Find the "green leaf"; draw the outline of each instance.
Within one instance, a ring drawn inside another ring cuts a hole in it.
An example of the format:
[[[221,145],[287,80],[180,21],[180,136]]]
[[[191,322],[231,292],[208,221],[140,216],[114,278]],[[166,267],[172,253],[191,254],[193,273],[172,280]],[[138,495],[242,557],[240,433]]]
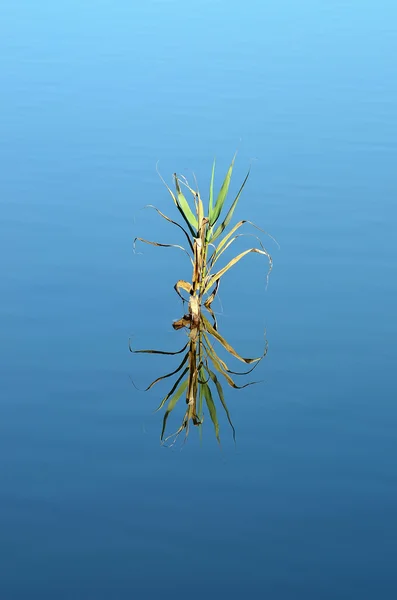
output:
[[[162,408],[167,400],[171,397],[177,388],[180,382],[186,374],[188,371],[188,367],[186,367],[182,373],[178,378],[171,389],[168,393],[163,399],[158,407],[155,412],[157,412],[162,409]]]
[[[169,415],[175,407],[182,394],[186,388],[188,383],[187,378],[179,387],[175,393],[170,400],[163,418],[163,424],[160,439],[163,440],[164,433],[165,431],[166,425]]]
[[[224,396],[223,390],[221,385],[215,373],[207,367],[206,368],[208,373],[215,385],[218,393],[219,398],[224,409],[229,423],[232,429],[233,433],[233,438],[236,442],[236,434],[227,405]]]
[[[159,172],[157,167],[156,165],[156,169],[159,176],[161,180],[167,189],[179,211],[188,226],[190,232],[193,237],[196,237],[197,231],[197,222],[196,225],[196,230],[194,229],[189,221],[189,220],[182,209],[175,195],[164,179]]]
[[[221,225],[217,228],[214,234],[210,237],[209,241],[214,242],[225,229],[228,225],[232,217],[243,189],[245,185],[250,173],[250,168],[247,174],[234,201],[229,210],[224,220]]]
[[[219,217],[226,199],[229,187],[233,169],[235,159],[235,155],[228,170],[223,183],[220,191],[217,198],[215,206],[212,212],[212,218],[210,215],[210,222],[211,228],[215,224]]]
[[[181,190],[177,175],[174,172],[174,177],[175,185],[177,193],[178,204],[180,208],[185,219],[197,233],[198,228],[198,224],[197,219],[194,215],[184,195]]]
[[[131,339],[129,339],[129,349],[131,353],[146,353],[150,354],[171,355],[176,355],[182,353],[186,348],[189,342],[187,342],[181,350],[173,352],[167,351],[148,349],[133,350],[131,344]]]
[[[215,433],[218,443],[220,443],[219,430],[219,425],[217,417],[216,408],[213,399],[212,395],[211,390],[208,384],[203,384],[203,391],[210,417],[214,425]]]

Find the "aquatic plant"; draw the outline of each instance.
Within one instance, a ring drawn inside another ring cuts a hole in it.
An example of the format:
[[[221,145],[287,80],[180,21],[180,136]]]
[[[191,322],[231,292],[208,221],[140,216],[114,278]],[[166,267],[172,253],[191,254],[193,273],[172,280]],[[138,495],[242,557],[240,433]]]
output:
[[[185,354],[175,370],[155,379],[145,390],[150,389],[161,380],[177,376],[171,388],[161,401],[157,410],[165,409],[160,437],[162,442],[175,441],[181,432],[189,433],[190,423],[201,428],[203,421],[205,403],[219,443],[220,439],[217,409],[220,405],[225,412],[235,438],[235,431],[226,402],[221,382],[226,381],[229,386],[239,390],[256,382],[250,382],[238,387],[231,375],[246,375],[256,367],[267,353],[267,342],[262,354],[255,358],[244,358],[220,335],[212,304],[217,295],[221,280],[228,271],[250,252],[267,256],[269,266],[267,274],[268,279],[272,266],[272,258],[256,235],[259,247],[252,247],[238,254],[219,269],[218,261],[237,239],[246,234],[238,232],[245,224],[262,230],[248,220],[241,220],[226,232],[250,173],[248,172],[227,211],[224,210],[227,198],[235,160],[234,156],[218,194],[214,197],[215,160],[212,169],[209,191],[208,207],[206,212],[197,186],[193,189],[185,177],[174,173],[174,192],[160,176],[183,220],[183,225],[168,217],[157,208],[149,205],[163,218],[183,231],[187,241],[187,247],[171,244],[164,244],[138,237],[134,241],[134,248],[137,241],[160,247],[178,247],[188,254],[192,267],[192,281],[178,280],[173,287],[187,309],[183,317],[173,323],[174,330],[186,329],[188,339],[182,349],[175,352],[167,352],[159,350],[133,350],[130,345],[130,352],[169,355]],[[168,419],[181,397],[185,397],[186,407],[180,427],[172,435],[165,436]],[[254,365],[245,371],[232,371],[215,350],[215,341],[232,356],[247,365]],[[190,204],[184,193],[185,189],[192,198]]]

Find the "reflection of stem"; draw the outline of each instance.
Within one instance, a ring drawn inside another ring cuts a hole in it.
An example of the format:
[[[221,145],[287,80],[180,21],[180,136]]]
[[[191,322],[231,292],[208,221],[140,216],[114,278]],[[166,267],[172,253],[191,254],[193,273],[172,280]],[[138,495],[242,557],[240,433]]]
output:
[[[204,280],[206,268],[207,247],[205,239],[208,220],[203,218],[199,226],[198,234],[194,241],[193,248],[193,260],[192,287],[189,302],[190,330],[189,363],[189,371],[188,384],[186,396],[186,402],[188,406],[186,417],[186,426],[187,430],[191,419],[196,426],[202,422],[197,414],[197,395],[199,384],[198,380],[202,363],[202,349],[200,323],[201,323],[201,306],[204,288]]]

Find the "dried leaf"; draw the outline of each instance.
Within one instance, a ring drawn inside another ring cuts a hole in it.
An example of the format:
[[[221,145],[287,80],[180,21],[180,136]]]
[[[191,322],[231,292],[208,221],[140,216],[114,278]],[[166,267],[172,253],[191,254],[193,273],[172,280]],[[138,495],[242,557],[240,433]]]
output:
[[[201,317],[204,323],[204,326],[207,332],[211,334],[228,352],[234,356],[239,360],[247,364],[250,364],[257,361],[261,360],[261,357],[251,358],[245,358],[240,356],[234,349],[211,325],[206,317],[202,313]]]
[[[177,293],[181,298],[184,301],[188,301],[180,294],[180,289],[184,289],[186,291],[190,294],[193,293],[192,285],[188,282],[183,280],[179,280],[174,286],[174,288]]]
[[[137,237],[134,240],[134,248],[135,250],[136,241],[140,241],[144,243],[158,247],[171,247],[180,249],[186,253],[190,260],[193,265],[192,257],[191,259],[191,257],[185,248],[179,245],[175,244],[166,244],[150,241],[143,238]]]
[[[156,383],[175,374],[180,370],[181,370],[184,365],[187,361],[189,356],[189,350],[185,355],[182,361],[176,370],[167,374],[156,379],[147,387],[145,391],[147,391],[153,387]]]
[[[145,209],[146,208],[152,208],[157,211],[160,216],[164,218],[164,219],[173,224],[183,231],[183,232],[187,239],[189,245],[193,253],[193,247],[190,236],[189,235],[185,229],[178,223],[177,222],[172,220],[153,205],[146,205]]]
[[[207,281],[204,291],[206,294],[211,288],[213,284],[221,277],[232,267],[238,262],[245,256],[250,253],[257,253],[262,254],[267,256],[270,262],[270,266],[272,264],[272,260],[270,256],[267,251],[261,250],[257,248],[252,248],[245,251],[238,255],[233,259],[224,267]]]
[[[129,339],[129,348],[130,352],[135,353],[146,353],[150,354],[171,355],[176,355],[182,353],[186,348],[189,342],[187,342],[181,350],[174,352],[156,350],[148,349],[132,350],[131,345]]]
[[[226,199],[229,187],[236,155],[235,155],[228,170],[217,198],[215,206],[213,210],[212,215],[210,215],[210,224],[212,228],[219,217]]]

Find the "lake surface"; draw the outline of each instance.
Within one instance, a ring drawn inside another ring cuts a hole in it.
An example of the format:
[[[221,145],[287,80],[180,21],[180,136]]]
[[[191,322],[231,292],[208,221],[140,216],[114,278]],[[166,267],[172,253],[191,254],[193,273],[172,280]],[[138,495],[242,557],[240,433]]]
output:
[[[186,596],[190,598],[349,599],[396,599],[397,504],[396,303],[397,80],[396,75],[397,9],[394,1],[211,2],[151,1],[140,4],[125,1],[3,0],[0,7],[0,332],[0,597],[5,600],[97,600]],[[281,249],[264,237],[275,264],[266,290],[266,260],[250,254],[223,280],[218,307],[221,331],[244,356],[261,352],[265,327],[270,351],[255,373],[264,383],[227,395],[237,434],[236,448],[228,424],[222,420],[220,451],[207,418],[201,443],[193,430],[186,445],[167,449],[159,445],[162,414],[153,412],[166,387],[138,393],[130,379],[141,389],[176,360],[129,354],[128,337],[135,347],[181,348],[183,335],[170,327],[183,311],[172,284],[190,275],[189,263],[179,250],[141,246],[134,255],[131,244],[136,235],[174,244],[184,241],[175,229],[143,206],[150,202],[174,218],[178,216],[154,166],[171,182],[172,172],[195,173],[205,196],[214,154],[218,165],[218,186],[235,150],[239,150],[232,189],[235,193],[250,164],[253,168],[235,217],[251,220],[277,237]]]

